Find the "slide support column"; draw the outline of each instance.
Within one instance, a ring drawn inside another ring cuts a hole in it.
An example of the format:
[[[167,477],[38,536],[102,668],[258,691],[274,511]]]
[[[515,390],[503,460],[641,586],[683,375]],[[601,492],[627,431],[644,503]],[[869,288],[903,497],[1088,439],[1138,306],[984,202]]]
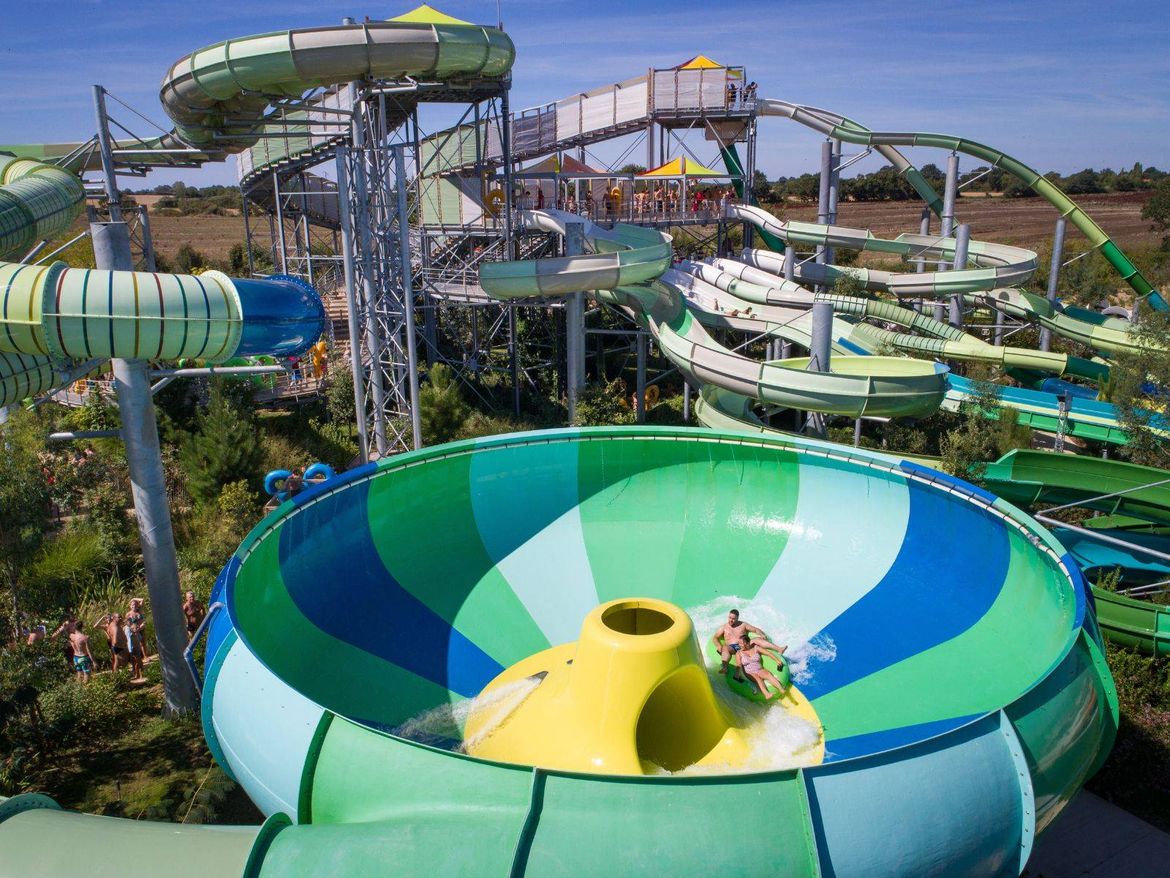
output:
[[[967,267],[970,236],[970,224],[960,224],[956,230],[955,243],[955,252],[953,270],[961,270]],[[960,329],[963,325],[962,312],[962,295],[957,293],[951,296],[949,304],[950,312],[950,324]]]
[[[164,716],[190,714],[198,709],[199,696],[182,656],[187,643],[185,620],[181,609],[179,572],[148,370],[146,361],[115,358],[111,361],[138,529],[164,687]],[[111,222],[90,224],[97,269],[133,271],[129,234],[123,218],[112,155],[103,88],[95,84],[93,91],[97,121],[97,130]]]
[[[585,384],[585,320],[584,315],[585,295],[583,291],[571,293],[566,302],[566,336],[567,380],[566,395],[569,424],[575,423],[578,397]],[[581,256],[585,251],[584,223],[579,222],[568,222],[565,229],[564,250],[566,256]]]
[[[828,225],[830,215],[829,211],[831,184],[833,165],[833,144],[831,140],[827,139],[821,143],[821,159],[819,185],[817,224]],[[821,264],[827,264],[829,249],[824,246],[817,246],[815,261]],[[827,291],[827,284],[820,284],[821,291]]]
[[[1064,243],[1067,226],[1067,220],[1063,216],[1057,219],[1055,227],[1051,262],[1047,288],[1047,298],[1049,302],[1055,304],[1057,296],[1060,269],[1062,265]],[[1040,350],[1046,352],[1050,350],[1052,335],[1051,330],[1046,327],[1041,327],[1039,344]]]
[[[944,238],[950,237],[954,227],[959,161],[957,153],[952,152],[948,157],[944,189],[943,210],[941,217],[941,228],[940,235]],[[944,261],[937,264],[938,270],[947,270],[948,264]]]
[[[831,344],[833,321],[833,310],[831,304],[826,302],[814,302],[811,313],[812,318],[811,327],[809,371],[826,373],[830,371]],[[824,438],[826,434],[825,419],[821,413],[811,412],[807,416],[805,431],[820,438]]]

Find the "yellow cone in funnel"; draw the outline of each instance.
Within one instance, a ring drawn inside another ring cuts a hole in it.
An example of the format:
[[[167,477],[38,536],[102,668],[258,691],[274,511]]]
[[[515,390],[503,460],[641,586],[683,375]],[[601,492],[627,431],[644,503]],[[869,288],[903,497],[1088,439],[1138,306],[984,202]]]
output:
[[[506,718],[489,709],[471,712],[464,732],[468,752],[479,757],[556,769],[595,773],[639,775],[659,767],[674,771],[697,763],[733,768],[747,760],[750,749],[743,732],[713,694],[689,616],[674,604],[654,599],[621,599],[598,606],[585,618],[578,642],[542,651],[510,667],[494,679],[483,692],[529,677],[543,675],[540,683]]]

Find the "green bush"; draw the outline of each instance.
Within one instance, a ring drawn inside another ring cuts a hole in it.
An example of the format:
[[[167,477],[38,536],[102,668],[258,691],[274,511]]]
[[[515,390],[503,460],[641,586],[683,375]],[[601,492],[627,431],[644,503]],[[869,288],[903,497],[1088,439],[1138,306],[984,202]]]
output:
[[[37,556],[25,569],[20,579],[20,592],[24,609],[38,617],[53,618],[74,606],[80,594],[102,579],[112,564],[100,534],[93,530],[78,527],[70,529],[47,541]]]
[[[626,398],[626,384],[620,379],[616,379],[601,386],[593,385],[586,388],[578,397],[574,426],[597,426],[630,424],[635,422],[636,415]]]
[[[74,680],[59,683],[42,692],[40,699],[42,713],[46,724],[56,736],[75,738],[82,736],[101,736],[115,732],[134,715],[134,707],[126,695],[129,676],[127,672],[95,674],[87,685]]]
[[[180,454],[188,479],[188,490],[197,502],[207,503],[216,501],[224,484],[243,479],[257,485],[261,477],[262,452],[249,402],[236,398],[219,380],[212,381],[208,406],[197,415],[197,430],[182,447]]]

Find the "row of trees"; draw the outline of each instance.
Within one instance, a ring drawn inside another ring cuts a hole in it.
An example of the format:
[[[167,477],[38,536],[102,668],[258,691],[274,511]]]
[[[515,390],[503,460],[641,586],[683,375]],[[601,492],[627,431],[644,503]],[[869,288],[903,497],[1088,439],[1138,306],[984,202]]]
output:
[[[1139,161],[1130,169],[1121,171],[1085,169],[1069,175],[1050,172],[1044,176],[1070,195],[1080,195],[1111,192],[1126,192],[1155,189],[1170,176],[1167,172],[1152,166],[1143,166]],[[841,179],[840,197],[845,200],[860,201],[900,201],[917,199],[917,194],[905,179],[891,166],[887,165],[871,173]],[[753,193],[760,202],[781,202],[789,200],[812,202],[817,200],[819,189],[819,174],[811,173],[769,181],[758,171],[753,186]],[[960,175],[959,182],[966,191],[1003,194],[1008,197],[1031,197],[1035,195],[1032,188],[1002,169],[982,166]],[[940,195],[943,190],[946,175],[937,165],[927,163],[919,169],[924,177]]]

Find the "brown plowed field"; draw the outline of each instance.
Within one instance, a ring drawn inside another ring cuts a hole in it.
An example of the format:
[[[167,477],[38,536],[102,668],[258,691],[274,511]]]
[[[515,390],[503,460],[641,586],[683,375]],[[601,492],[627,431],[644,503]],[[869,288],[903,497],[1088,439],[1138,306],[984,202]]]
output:
[[[973,238],[1023,246],[1040,251],[1047,250],[1057,215],[1052,206],[1040,198],[1013,199],[975,194],[961,197],[956,209],[958,220],[971,224]],[[183,243],[187,243],[211,258],[225,260],[232,246],[244,240],[244,224],[241,216],[163,216],[152,212],[150,221],[157,251],[172,258]],[[1076,200],[1124,250],[1156,245],[1160,238],[1140,216],[1142,206],[1149,197],[1149,192],[1081,196]],[[839,207],[839,225],[871,229],[878,237],[892,237],[904,232],[917,232],[922,206],[920,202],[846,202]],[[806,221],[816,221],[816,206],[809,204],[788,204],[784,211],[785,218]],[[266,239],[268,227],[266,218],[255,218],[253,225]],[[1084,238],[1070,225],[1067,237],[1070,245]],[[935,219],[932,228],[937,231],[939,222]]]
[[[1044,249],[1051,240],[1058,213],[1048,202],[1040,198],[1014,199],[977,195],[961,197],[956,207],[957,221],[971,224],[973,238],[1035,249]],[[1148,191],[1080,196],[1074,200],[1124,249],[1158,244],[1159,236],[1140,215],[1142,207],[1151,195]],[[838,225],[871,229],[878,237],[892,237],[904,232],[918,232],[922,202],[858,202],[841,204],[838,213]],[[816,222],[816,206],[789,204],[785,212],[786,218]],[[1067,239],[1070,243],[1084,239],[1080,232],[1070,226]],[[931,228],[937,232],[940,223],[935,219]]]

